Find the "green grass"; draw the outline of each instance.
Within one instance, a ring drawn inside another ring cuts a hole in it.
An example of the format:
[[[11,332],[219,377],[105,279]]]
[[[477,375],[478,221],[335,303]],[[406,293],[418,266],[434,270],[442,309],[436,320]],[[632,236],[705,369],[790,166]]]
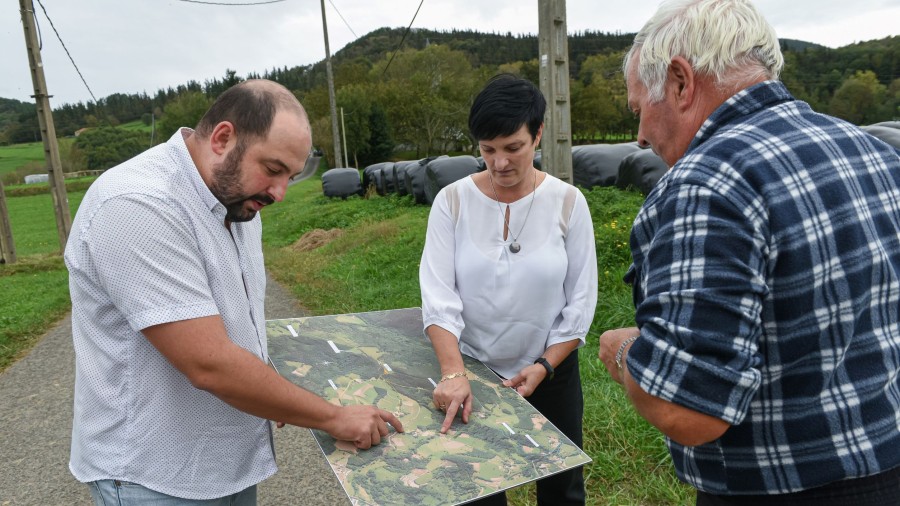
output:
[[[33,347],[39,337],[66,313],[70,307],[67,272],[61,254],[51,196],[46,193],[39,195],[7,198],[7,204],[18,262],[10,265],[0,265],[0,307],[4,308],[0,314],[0,372]],[[84,195],[83,191],[68,194],[70,210],[73,216]]]
[[[52,198],[48,192],[36,195],[7,198],[7,204],[13,237],[18,258],[44,254],[57,254],[61,252],[61,247],[59,243]],[[67,193],[71,217],[74,219],[75,213],[86,190],[81,191]]]
[[[411,197],[387,197],[328,199],[322,195],[321,179],[314,178],[289,188],[285,201],[263,211],[263,238],[267,267],[274,277],[287,285],[311,314],[336,314],[420,306],[418,270],[429,208],[413,204]],[[661,435],[640,418],[597,358],[597,337],[606,329],[634,325],[630,289],[621,280],[630,262],[628,239],[630,225],[643,200],[639,194],[608,188],[599,188],[585,192],[594,220],[599,268],[599,302],[587,345],[581,350],[580,361],[585,401],[584,448],[594,461],[585,468],[589,505],[685,505],[693,503],[693,489],[677,481]],[[0,370],[27,351],[42,334],[69,309],[67,278],[57,239],[49,194],[8,198],[8,202],[20,263],[0,267]],[[340,229],[343,234],[326,245],[307,251],[298,251],[297,242],[307,231]],[[511,505],[535,504],[532,484],[509,492]],[[82,191],[68,194],[73,214],[83,195]]]
[[[132,131],[151,132],[151,125],[146,125],[140,120],[136,120],[126,123],[121,124],[117,127],[127,130]]]
[[[0,306],[3,310],[0,314],[0,372],[19,357],[32,348],[36,341],[49,327],[60,319],[70,308],[67,273],[61,255],[33,255],[21,260],[17,264],[0,266]]]
[[[0,175],[14,171],[32,162],[43,163],[44,159],[43,142],[32,142],[34,143],[17,144],[0,147]]]

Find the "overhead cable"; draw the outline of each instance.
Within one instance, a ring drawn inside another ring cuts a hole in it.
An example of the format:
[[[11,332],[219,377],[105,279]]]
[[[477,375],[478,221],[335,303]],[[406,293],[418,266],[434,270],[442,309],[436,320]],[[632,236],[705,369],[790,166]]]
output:
[[[382,74],[384,76],[397,53],[402,46],[402,45],[410,31],[412,25],[421,7],[425,0],[421,0],[419,5],[415,13],[400,42],[391,57],[384,70]]]
[[[41,1],[42,0],[37,0],[53,30],[70,60],[79,76],[84,84],[95,103],[97,103],[97,100],[76,63],[70,53],[53,23]]]

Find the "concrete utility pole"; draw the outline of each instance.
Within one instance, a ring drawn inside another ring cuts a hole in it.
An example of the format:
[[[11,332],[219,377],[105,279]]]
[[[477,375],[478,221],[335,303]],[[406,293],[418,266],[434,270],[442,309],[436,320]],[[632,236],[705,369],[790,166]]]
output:
[[[33,4],[31,0],[19,0],[20,9],[33,84],[35,92],[33,96],[35,100],[49,177],[48,181],[52,195],[55,211],[60,250],[64,250],[71,227],[71,220],[59,151],[45,79],[35,23]]]
[[[326,56],[326,71],[328,86],[334,149],[335,163],[335,167],[344,167],[341,152],[341,145],[336,108],[336,103],[334,87],[334,83],[328,34],[324,0],[320,0],[323,24],[324,40]]]
[[[568,50],[565,0],[538,0],[539,18],[540,88],[547,101],[541,150],[541,163],[543,170],[569,183],[573,183],[570,102]]]

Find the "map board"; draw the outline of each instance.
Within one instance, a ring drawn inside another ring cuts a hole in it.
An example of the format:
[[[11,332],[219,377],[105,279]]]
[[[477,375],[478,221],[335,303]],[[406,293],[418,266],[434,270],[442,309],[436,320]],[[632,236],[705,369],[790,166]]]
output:
[[[324,431],[311,431],[353,505],[452,505],[461,504],[590,462],[590,458],[511,388],[502,386],[499,378],[479,361],[463,356],[475,399],[468,425],[457,419],[446,435],[439,434],[444,414],[433,407],[432,392],[440,376],[439,366],[429,341],[422,333],[421,309],[415,308],[375,312],[266,321],[270,356],[278,372],[291,381],[337,405],[373,404],[396,415],[406,431],[402,434],[391,431],[381,444],[368,450],[358,450],[350,443],[337,442]]]

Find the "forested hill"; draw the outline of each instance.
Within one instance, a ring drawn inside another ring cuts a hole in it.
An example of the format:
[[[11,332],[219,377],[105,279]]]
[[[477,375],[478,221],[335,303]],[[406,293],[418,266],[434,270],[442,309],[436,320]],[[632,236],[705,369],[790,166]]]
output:
[[[787,63],[781,79],[797,97],[810,103],[815,109],[837,115],[858,124],[894,119],[900,115],[900,35],[831,49],[807,42],[785,39],[781,41]],[[402,72],[413,73],[394,60],[389,73],[383,70],[394,56],[415,54],[437,47],[446,49],[449,55],[460,55],[483,76],[502,69],[515,71],[532,80],[537,81],[538,38],[534,34],[485,33],[468,30],[439,31],[413,28],[400,46],[406,28],[381,28],[365,35],[336,52],[333,61],[337,89],[355,84],[404,79]],[[153,95],[117,93],[101,99],[97,103],[57,104],[54,113],[58,135],[68,135],[81,127],[126,122],[155,115],[158,120],[173,101],[188,94],[200,94],[210,100],[241,79],[259,77],[273,79],[293,90],[306,102],[319,100],[325,85],[325,64],[321,61],[312,65],[276,68],[239,76],[225,68],[222,77],[199,76],[194,80],[158,90]],[[601,66],[604,80],[614,78],[617,60],[633,39],[633,34],[587,31],[570,34],[568,39],[574,103],[579,86],[585,89],[595,83]],[[40,137],[33,104],[0,98],[0,144],[30,141]]]
[[[438,31],[423,29],[412,29],[402,44],[404,48],[422,49],[431,44],[440,44],[468,54],[473,65],[498,66],[505,63],[520,61],[528,61],[538,57],[538,38],[535,34],[486,33],[469,30]],[[570,34],[568,40],[571,63],[570,70],[572,75],[577,75],[579,64],[592,54],[623,51],[629,47],[635,34],[610,33],[587,31]],[[374,62],[397,50],[405,29],[399,28],[381,28],[370,33],[347,45],[336,54],[335,58],[355,59],[361,57]]]

